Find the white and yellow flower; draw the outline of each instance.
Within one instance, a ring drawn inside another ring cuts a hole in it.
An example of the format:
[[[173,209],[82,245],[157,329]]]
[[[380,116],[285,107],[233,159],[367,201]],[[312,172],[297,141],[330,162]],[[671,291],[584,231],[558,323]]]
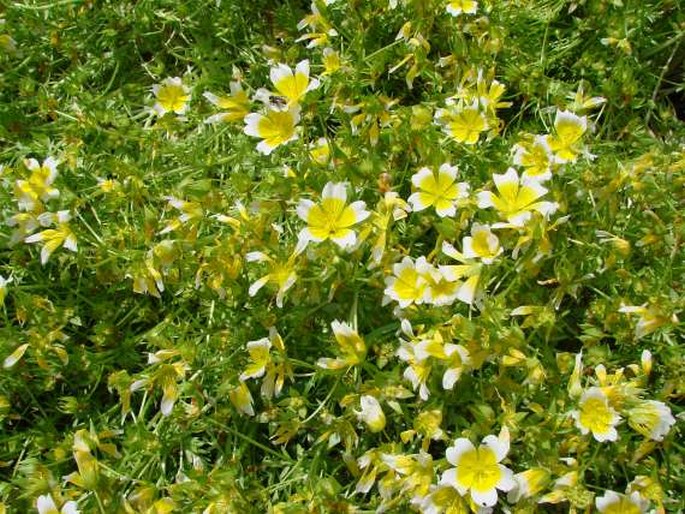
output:
[[[183,225],[189,222],[201,219],[204,214],[202,207],[199,202],[190,201],[186,201],[173,196],[167,196],[165,198],[170,206],[180,211],[180,215],[169,223],[166,227],[159,232],[160,235],[166,234],[179,228]]]
[[[311,91],[319,87],[319,80],[315,78],[310,78],[310,68],[308,60],[303,60],[297,64],[294,72],[291,67],[285,64],[278,64],[270,70],[270,79],[278,94],[287,99],[287,106],[291,107],[301,102],[307,92]]]
[[[447,163],[443,163],[437,173],[426,167],[422,168],[412,176],[412,183],[417,190],[407,199],[414,211],[420,211],[430,207],[434,207],[439,217],[455,216],[458,202],[468,197],[469,185],[463,182],[457,184],[456,179],[458,172],[458,168]]]
[[[439,268],[445,278],[450,281],[460,283],[456,298],[465,303],[472,305],[476,297],[483,264],[472,259],[468,259],[451,244],[444,241],[441,248],[442,253],[460,262],[458,265],[441,265]]]
[[[0,305],[1,307],[4,303],[5,299],[7,295],[7,285],[13,281],[12,277],[7,278],[7,279],[0,275]]]
[[[254,401],[250,391],[245,382],[241,381],[238,385],[228,391],[229,399],[235,408],[241,413],[250,416],[254,416],[255,413],[253,405]]]
[[[246,262],[256,262],[267,263],[269,267],[269,272],[250,285],[248,293],[251,298],[256,295],[258,291],[268,284],[272,284],[278,288],[276,298],[276,303],[277,307],[282,308],[285,295],[289,289],[293,286],[297,279],[293,257],[284,262],[275,260],[263,252],[255,251],[247,253],[246,258]]]
[[[487,191],[478,192],[478,206],[483,209],[492,207],[496,209],[502,218],[507,220],[508,224],[499,224],[494,226],[503,226],[522,227],[532,217],[532,211],[536,211],[544,216],[548,216],[554,213],[558,207],[557,203],[546,201],[537,201],[549,191],[536,181],[522,181],[514,168],[509,168],[505,174],[494,174],[493,178],[498,194]]]
[[[454,487],[463,496],[469,493],[472,500],[481,507],[492,507],[497,503],[498,497],[497,490],[509,491],[516,486],[513,476],[513,472],[500,463],[508,453],[510,445],[508,429],[503,428],[499,436],[490,435],[485,437],[477,449],[467,438],[459,438],[446,452],[447,459],[454,467],[445,471],[440,480],[440,485],[448,485]]]
[[[393,265],[393,275],[385,278],[386,287],[384,293],[387,299],[398,301],[400,308],[405,308],[414,303],[418,304],[423,303],[425,296],[426,280],[422,275],[429,266],[424,256],[418,258],[416,262],[410,257],[405,256],[402,261]]]
[[[593,437],[599,442],[610,441],[615,441],[619,438],[616,426],[621,419],[617,412],[610,406],[608,398],[601,388],[597,387],[592,387],[583,392],[579,402],[579,409],[571,413],[576,425],[580,430],[582,434],[592,433]]]
[[[297,215],[309,225],[300,231],[295,254],[299,254],[305,249],[309,242],[322,242],[329,239],[343,249],[349,249],[355,246],[357,240],[355,231],[351,228],[363,221],[371,214],[365,209],[366,205],[363,201],[355,201],[348,205],[347,200],[346,184],[329,182],[323,187],[321,202],[317,204],[310,200],[306,199],[301,200],[297,208]]]
[[[39,514],[80,514],[76,502],[72,501],[65,502],[60,509],[58,509],[51,494],[46,494],[38,497],[36,501],[36,507]]]
[[[182,83],[181,78],[177,77],[163,79],[162,84],[157,84],[152,87],[152,91],[156,98],[156,102],[153,106],[153,110],[160,116],[164,116],[168,111],[180,115],[187,113],[188,106],[191,96],[190,89]]]
[[[516,503],[522,499],[530,498],[538,495],[549,483],[551,478],[549,471],[543,468],[532,468],[514,475],[514,479],[516,486],[507,494],[507,500],[511,503]]]
[[[266,114],[255,113],[251,113],[245,116],[244,121],[245,121],[244,134],[262,139],[257,146],[257,150],[265,155],[269,155],[276,148],[281,145],[285,144],[298,138],[296,127],[300,119],[300,110],[298,106],[294,106],[287,110],[282,110],[268,109]]]
[[[20,210],[24,211],[33,212],[42,210],[42,202],[46,202],[59,196],[59,190],[52,186],[57,176],[57,161],[51,157],[47,157],[41,165],[37,160],[32,158],[24,161],[25,166],[31,173],[28,180],[17,180],[14,189],[14,195]]]
[[[248,342],[246,347],[249,354],[250,362],[238,378],[242,381],[250,379],[262,377],[266,372],[266,366],[270,363],[271,359],[270,353],[271,345],[269,338],[264,338],[257,340]]]
[[[453,16],[458,16],[462,14],[475,14],[477,10],[478,6],[478,2],[475,0],[453,0],[448,2],[446,8],[447,12]]]
[[[355,411],[358,418],[366,424],[371,432],[379,432],[383,430],[386,424],[386,418],[379,402],[374,396],[368,395],[362,395],[360,399],[361,411]]]
[[[68,211],[60,211],[57,213],[57,228],[53,229],[47,229],[35,234],[26,237],[24,241],[28,244],[42,242],[43,244],[41,251],[41,264],[45,265],[53,252],[62,246],[73,252],[77,252],[77,240],[68,223],[70,219],[70,215]]]
[[[456,141],[468,145],[476,144],[480,138],[480,134],[489,128],[486,115],[481,110],[477,100],[470,105],[466,106],[455,105],[450,106],[446,109],[436,109],[435,118],[436,123],[442,126],[444,132]]]
[[[235,81],[230,83],[230,96],[218,96],[210,92],[203,93],[204,98],[217,107],[223,111],[213,115],[206,119],[205,123],[209,124],[225,122],[233,122],[242,121],[249,112],[250,104],[249,98],[239,82]]]
[[[669,323],[678,323],[678,317],[674,314],[669,316],[656,306],[645,303],[640,306],[622,305],[618,310],[619,313],[632,314],[638,316],[638,321],[635,328],[635,334],[638,339],[653,332],[660,327]]]
[[[574,162],[581,152],[580,143],[584,134],[587,129],[587,116],[579,116],[569,111],[557,111],[554,124],[555,134],[548,137],[547,141],[557,161],[561,163]]]
[[[644,436],[655,441],[662,441],[676,421],[669,407],[662,402],[651,400],[639,400],[637,404],[627,409],[627,419],[629,426]]]
[[[595,497],[595,504],[598,511],[602,514],[643,514],[648,511],[649,501],[642,498],[638,492],[634,492],[629,495],[620,494],[608,489],[603,496]]]
[[[555,162],[554,155],[548,143],[548,136],[537,135],[531,140],[525,140],[513,146],[513,163],[524,168],[522,176],[522,181],[535,180],[542,182],[551,179],[552,175],[552,167]]]
[[[329,358],[322,358],[318,359],[317,364],[320,368],[335,370],[342,369],[357,365],[362,363],[366,356],[367,348],[365,342],[355,329],[348,323],[334,320],[331,325],[338,348],[339,357],[333,359]]]
[[[485,264],[490,264],[501,254],[503,250],[496,235],[492,233],[489,226],[474,223],[471,229],[471,236],[464,237],[462,244],[463,246],[463,256],[468,259],[479,259]]]

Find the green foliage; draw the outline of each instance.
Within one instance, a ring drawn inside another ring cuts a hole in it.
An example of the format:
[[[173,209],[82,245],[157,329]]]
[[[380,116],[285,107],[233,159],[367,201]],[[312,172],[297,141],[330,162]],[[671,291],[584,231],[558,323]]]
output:
[[[475,12],[450,16],[445,0],[266,1],[218,0],[114,2],[25,0],[0,6],[0,359],[0,512],[45,511],[48,497],[60,508],[102,513],[233,512],[477,512],[473,490],[460,491],[449,470],[467,466],[447,449],[495,434],[519,488],[499,487],[498,507],[520,513],[599,509],[610,491],[633,493],[659,512],[679,512],[685,480],[682,416],[685,385],[683,366],[685,154],[685,11],[678,1],[479,1]],[[299,66],[309,61],[309,89],[296,92],[271,82],[278,65]],[[279,134],[264,134],[267,120]],[[520,197],[504,191],[515,182]]]

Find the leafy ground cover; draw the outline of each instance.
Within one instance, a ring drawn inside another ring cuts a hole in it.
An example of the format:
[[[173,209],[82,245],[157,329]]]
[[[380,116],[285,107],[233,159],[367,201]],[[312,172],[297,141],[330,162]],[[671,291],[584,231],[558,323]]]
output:
[[[685,140],[685,11],[680,2],[616,0],[333,0],[309,2],[252,0],[102,2],[64,0],[6,2],[0,9],[0,306],[0,424],[0,512],[89,513],[568,512],[678,512],[685,508],[683,324]]]

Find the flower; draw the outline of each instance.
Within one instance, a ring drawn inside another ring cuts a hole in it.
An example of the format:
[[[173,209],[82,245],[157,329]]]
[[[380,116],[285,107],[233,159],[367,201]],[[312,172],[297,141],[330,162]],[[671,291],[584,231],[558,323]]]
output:
[[[472,305],[474,301],[480,278],[482,268],[482,264],[466,258],[465,255],[457,251],[452,244],[444,241],[441,248],[442,253],[462,263],[457,265],[443,265],[439,266],[440,271],[447,280],[460,283],[459,288],[456,298],[465,303]],[[466,280],[461,282],[462,278]]]
[[[322,52],[323,57],[322,62],[324,66],[324,71],[323,75],[329,75],[334,73],[340,69],[341,65],[341,58],[339,52],[329,47],[325,47]]]
[[[458,201],[467,197],[469,188],[468,183],[455,183],[458,170],[456,166],[445,163],[440,166],[436,175],[431,169],[424,167],[411,177],[412,183],[419,190],[411,195],[408,200],[414,211],[420,211],[429,207],[434,206],[439,217],[452,216],[456,215],[456,206]]]
[[[496,235],[492,233],[489,226],[474,223],[471,230],[471,236],[468,236],[463,239],[463,256],[468,259],[479,258],[485,264],[491,264],[497,256],[501,254],[503,250]]]
[[[271,347],[271,343],[268,337],[257,340],[248,342],[246,346],[250,357],[250,363],[239,377],[240,381],[244,381],[251,378],[257,378],[261,377],[265,374],[267,365],[270,361],[270,355],[269,351]]]
[[[209,124],[223,122],[229,122],[242,121],[249,112],[249,98],[239,82],[234,81],[230,83],[230,96],[218,96],[210,92],[203,93],[204,98],[214,105],[225,111],[213,115],[206,119],[205,123]]]
[[[367,424],[371,432],[378,432],[383,430],[386,424],[386,419],[380,404],[375,397],[368,395],[364,395],[360,397],[361,411],[355,411],[355,412],[360,420]]]
[[[36,506],[39,514],[80,514],[75,501],[69,501],[63,504],[62,508],[59,511],[51,494],[47,494],[37,497]]]
[[[513,146],[513,163],[518,166],[525,168],[521,178],[525,181],[528,179],[536,180],[542,182],[552,178],[551,168],[555,161],[554,156],[548,142],[548,136],[537,135],[532,140],[523,141]]]
[[[269,155],[274,149],[281,145],[285,144],[298,138],[296,130],[296,126],[300,119],[298,106],[294,106],[285,111],[272,109],[268,109],[266,114],[252,113],[245,116],[244,121],[245,121],[244,134],[263,139],[257,144],[257,150],[265,155]]]
[[[249,252],[246,256],[247,262],[265,262],[269,264],[270,268],[269,273],[263,276],[250,285],[248,292],[250,297],[254,297],[261,288],[270,283],[278,286],[276,298],[276,303],[277,307],[282,308],[285,294],[297,280],[297,275],[294,268],[294,262],[292,257],[285,262],[277,261],[262,252],[257,251]]]
[[[331,324],[332,329],[339,349],[340,357],[334,359],[328,358],[321,358],[317,360],[317,365],[322,368],[335,370],[357,365],[363,362],[365,358],[367,350],[366,344],[353,327],[348,323],[335,320]]]
[[[554,124],[555,130],[555,135],[548,137],[547,141],[557,160],[562,163],[571,162],[575,161],[580,152],[578,145],[583,135],[587,129],[587,117],[584,116],[580,117],[568,111],[561,111],[557,110]]]
[[[447,12],[453,16],[458,16],[462,14],[475,14],[477,10],[478,4],[476,0],[453,0],[447,3],[446,8]]]
[[[662,441],[664,437],[675,423],[675,419],[667,405],[661,402],[652,400],[640,400],[637,405],[628,409],[627,413],[629,426],[641,434],[655,441]]]
[[[28,180],[17,180],[14,189],[14,194],[20,210],[32,212],[42,210],[41,202],[46,202],[59,196],[59,190],[51,186],[57,177],[57,162],[53,157],[48,157],[43,162],[41,166],[36,159],[28,159],[24,161],[25,167],[32,172]]]
[[[608,398],[601,388],[597,387],[592,387],[582,393],[578,410],[571,413],[576,425],[584,435],[592,432],[593,437],[599,442],[610,441],[615,441],[619,438],[615,427],[621,418],[609,404]]]
[[[491,435],[485,437],[479,447],[475,448],[471,441],[465,438],[459,438],[446,452],[447,461],[456,467],[444,471],[439,484],[453,486],[463,497],[469,491],[472,499],[477,505],[484,507],[493,507],[497,502],[497,490],[510,491],[516,484],[511,470],[500,463],[506,456],[510,447],[508,430],[504,427],[498,437]]]
[[[507,494],[507,500],[511,503],[516,503],[522,499],[536,496],[539,492],[545,488],[550,480],[550,474],[545,468],[532,468],[514,475],[514,479],[517,485]]]
[[[301,200],[297,208],[297,215],[309,225],[300,231],[295,254],[301,253],[306,247],[309,242],[322,242],[329,239],[343,249],[353,248],[356,243],[356,234],[350,227],[354,226],[367,218],[371,213],[365,210],[366,204],[362,201],[355,201],[347,206],[346,184],[328,182],[323,188],[321,201],[318,205],[307,199]]]
[[[237,386],[229,390],[228,394],[231,402],[240,413],[250,416],[254,416],[255,412],[253,406],[253,398],[245,382],[241,381]]]
[[[310,79],[309,74],[310,69],[308,60],[303,60],[297,64],[294,72],[287,64],[278,64],[270,70],[270,79],[276,91],[288,101],[287,105],[290,107],[299,103],[304,97],[306,93],[319,87],[319,81],[314,78]]]
[[[173,112],[179,115],[183,114],[187,111],[190,98],[190,89],[182,83],[181,78],[177,77],[163,79],[162,84],[156,84],[151,88],[157,100],[152,109],[160,116],[164,116],[168,112]]]
[[[495,227],[509,226],[522,227],[530,219],[532,211],[536,211],[545,216],[554,213],[558,207],[557,203],[537,200],[548,192],[545,188],[536,181],[526,180],[520,180],[518,174],[514,168],[509,168],[505,174],[494,174],[493,179],[499,194],[497,195],[489,191],[478,192],[478,208],[485,208],[494,207],[503,218],[507,219],[510,225],[504,224],[493,225]]]
[[[77,240],[68,224],[70,219],[70,215],[68,211],[59,211],[56,216],[57,220],[57,228],[53,229],[47,229],[41,232],[26,237],[24,241],[30,243],[44,242],[43,246],[41,250],[41,264],[45,265],[49,259],[50,255],[62,245],[73,252],[77,252]]]
[[[669,323],[678,323],[678,318],[674,313],[670,317],[656,306],[645,303],[640,306],[632,306],[622,305],[617,311],[621,313],[632,314],[638,315],[639,319],[635,329],[635,334],[638,339],[655,331],[660,327]]]
[[[7,285],[13,281],[12,277],[10,277],[6,279],[1,275],[0,276],[0,305],[1,307],[4,303],[7,293]]]
[[[184,224],[190,221],[201,219],[204,213],[202,207],[199,202],[187,201],[171,196],[164,197],[170,206],[182,212],[180,216],[173,220],[163,229],[159,233],[160,235],[165,234],[178,229]]]
[[[419,257],[415,263],[411,257],[405,256],[401,262],[393,265],[393,276],[385,278],[386,287],[384,293],[388,299],[398,301],[400,308],[405,308],[414,303],[418,304],[423,303],[425,295],[426,280],[422,275],[428,265],[425,257]]]
[[[480,109],[477,101],[469,106],[459,108],[452,107],[449,109],[438,109],[435,114],[436,122],[443,126],[443,131],[448,135],[458,142],[470,145],[477,143],[481,132],[485,131],[488,127],[487,119]]]
[[[649,502],[641,497],[637,491],[629,495],[623,495],[610,490],[607,490],[603,496],[595,498],[595,504],[598,511],[602,514],[642,514],[647,512]]]

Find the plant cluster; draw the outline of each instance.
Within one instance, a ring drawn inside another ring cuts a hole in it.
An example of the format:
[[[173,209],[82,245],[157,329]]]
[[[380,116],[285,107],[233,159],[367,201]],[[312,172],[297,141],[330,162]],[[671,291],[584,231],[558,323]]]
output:
[[[0,7],[0,140],[0,424],[0,512],[79,513],[234,513],[418,512],[428,514],[567,512],[658,513],[685,509],[685,448],[681,442],[685,377],[683,368],[685,127],[681,119],[685,103],[685,10],[678,2],[614,0],[316,0],[308,2],[226,1],[26,2]]]

